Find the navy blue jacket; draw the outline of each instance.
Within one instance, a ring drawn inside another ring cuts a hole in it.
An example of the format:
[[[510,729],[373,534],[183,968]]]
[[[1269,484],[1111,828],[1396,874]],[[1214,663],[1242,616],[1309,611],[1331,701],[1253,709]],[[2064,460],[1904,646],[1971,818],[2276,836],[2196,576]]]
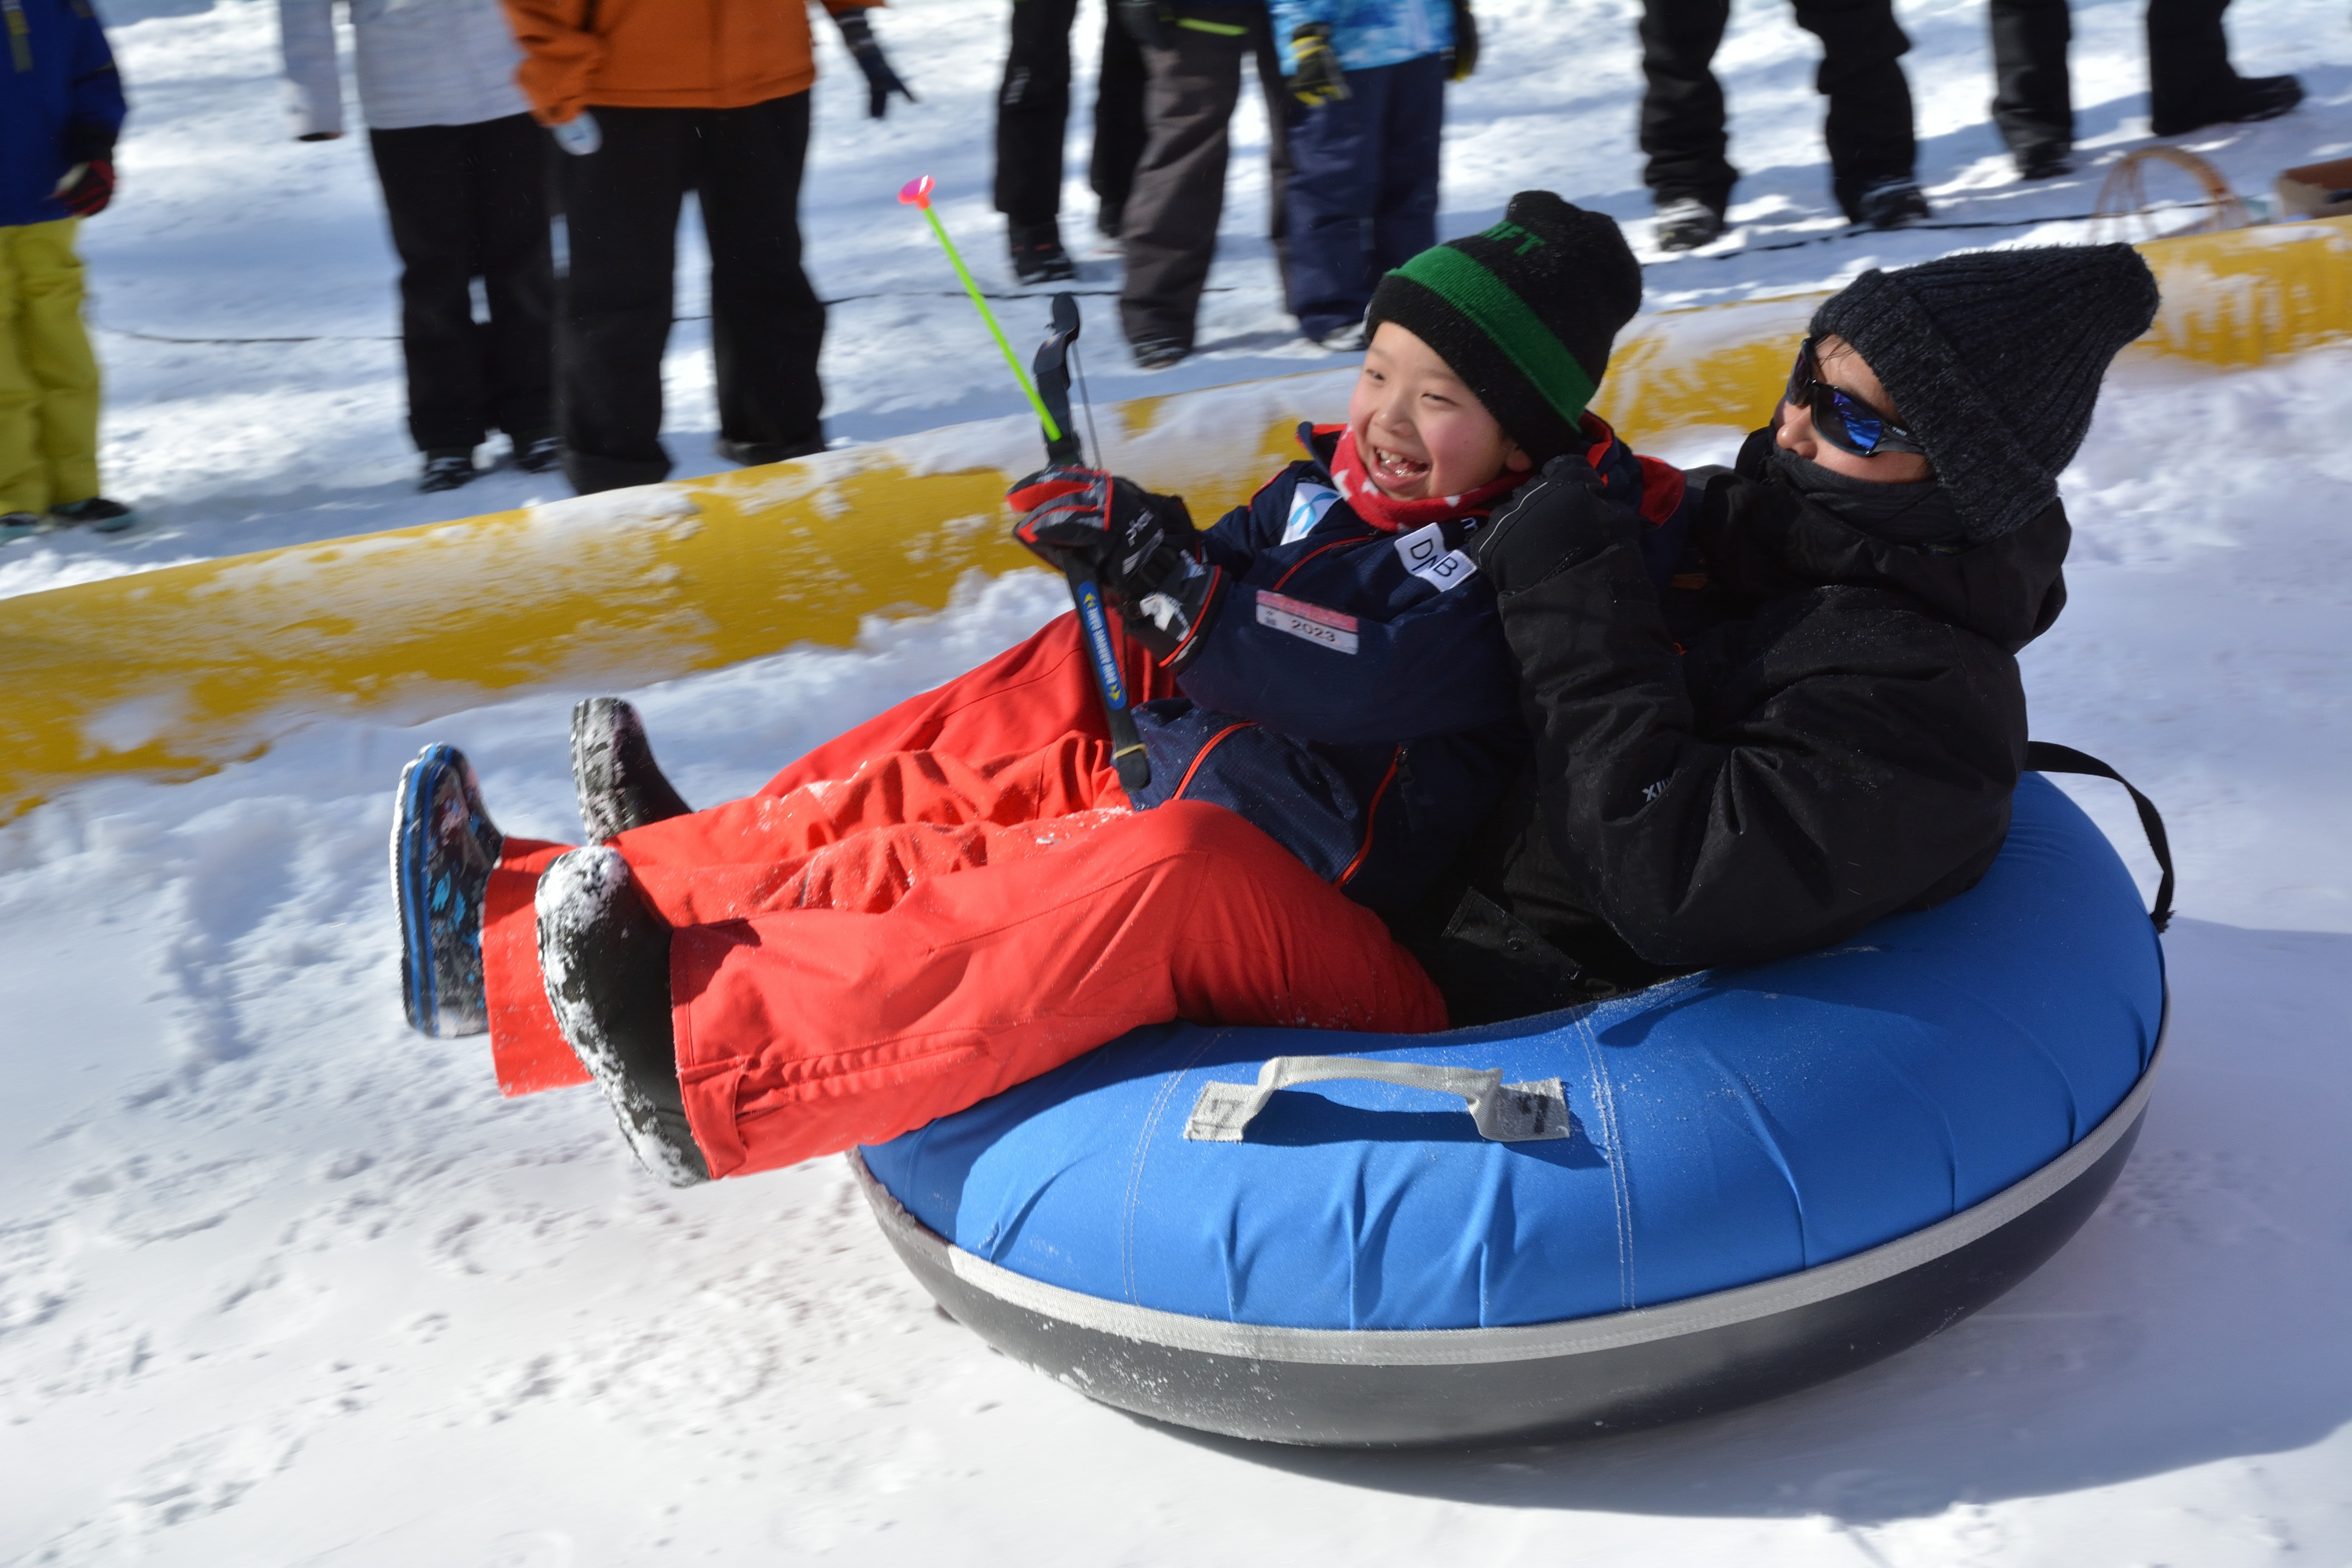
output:
[[[1144,808],[1179,798],[1206,800],[1236,811],[1357,901],[1386,916],[1399,915],[1444,872],[1524,764],[1530,746],[1520,715],[1519,679],[1490,587],[1461,549],[1485,520],[1480,513],[1396,535],[1372,528],[1342,501],[1328,471],[1339,428],[1299,427],[1312,459],[1294,462],[1200,537],[1201,559],[1229,573],[1234,583],[1177,684],[1185,696],[1143,705],[1136,714],[1153,776],[1135,803]],[[1612,497],[1639,507],[1644,473],[1639,461],[1595,419],[1593,459]],[[1678,509],[1667,527],[1655,528],[1661,587],[1679,549],[1684,522]]]
[[[88,0],[16,0],[0,17],[6,42],[0,53],[0,227],[60,221],[73,215],[51,195],[59,178],[76,163],[109,154],[125,113],[124,99],[110,47]]]

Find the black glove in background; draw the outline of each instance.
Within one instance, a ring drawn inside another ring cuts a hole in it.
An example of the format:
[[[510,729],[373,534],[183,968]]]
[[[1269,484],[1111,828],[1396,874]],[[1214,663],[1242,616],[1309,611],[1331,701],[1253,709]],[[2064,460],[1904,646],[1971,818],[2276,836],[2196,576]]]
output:
[[[1309,109],[1349,99],[1351,93],[1331,42],[1332,29],[1328,24],[1317,22],[1301,25],[1292,35],[1293,71],[1286,84],[1295,99]]]
[[[835,18],[846,46],[866,77],[869,91],[869,119],[885,118],[890,95],[895,93],[904,97],[910,104],[917,101],[916,96],[890,65],[863,10],[839,13]]]

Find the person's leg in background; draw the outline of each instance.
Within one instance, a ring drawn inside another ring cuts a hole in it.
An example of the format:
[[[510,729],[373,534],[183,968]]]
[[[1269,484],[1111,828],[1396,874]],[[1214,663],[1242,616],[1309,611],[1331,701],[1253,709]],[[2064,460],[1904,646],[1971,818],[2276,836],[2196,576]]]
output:
[[[479,270],[479,171],[469,144],[468,127],[435,125],[370,131],[369,139],[395,249],[401,259],[402,342],[407,377],[410,434],[425,462],[421,489],[436,491],[457,488],[475,479],[474,449],[484,441],[490,416],[488,349],[473,314],[471,279]]]
[[[1278,277],[1284,281],[1284,310],[1297,315],[1297,303],[1289,295],[1289,223],[1287,192],[1294,164],[1288,142],[1289,132],[1303,108],[1292,94],[1282,74],[1279,53],[1273,36],[1270,12],[1253,16],[1255,64],[1267,122],[1268,235]]]
[[[478,270],[483,280],[488,320],[481,333],[488,418],[509,437],[515,463],[533,472],[553,466],[558,456],[552,416],[553,280],[550,240],[550,158],[558,156],[547,133],[524,113],[464,126],[471,165]]]
[[[1640,110],[1640,146],[1646,158],[1643,178],[1658,212],[1657,244],[1668,250],[1687,249],[1711,241],[1721,233],[1738,172],[1728,163],[1725,98],[1709,67],[1728,20],[1730,0],[1645,0],[1639,27],[1645,87]]]
[[[1023,283],[1065,280],[1076,276],[1058,230],[1071,74],[1070,37],[1077,0],[1012,0],[1007,56],[996,104],[994,197],[996,209],[1006,217],[1008,248],[1016,277]]]
[[[1381,191],[1371,233],[1371,262],[1374,279],[1435,245],[1445,95],[1449,68],[1445,56],[1433,55],[1398,64],[1386,85]]]
[[[1120,300],[1121,325],[1139,366],[1157,369],[1186,357],[1193,347],[1199,302],[1214,254],[1223,203],[1231,115],[1237,100],[1241,62],[1265,27],[1261,8],[1221,5],[1186,8],[1167,29],[1164,43],[1141,47],[1148,73],[1145,99],[1146,144],[1128,204],[1122,233],[1127,262]]]
[[[1362,347],[1361,323],[1375,279],[1370,241],[1383,191],[1388,88],[1396,66],[1345,72],[1350,96],[1297,110],[1286,141],[1292,169],[1287,184],[1288,252],[1285,273],[1286,287],[1303,336],[1337,352],[1356,352]]]
[[[2068,0],[1990,0],[1989,27],[1996,74],[1996,94],[1990,106],[1994,121],[2022,177],[2032,181],[2070,173],[2074,129],[2068,61],[2071,25]]]
[[[25,313],[27,308],[18,252],[28,226],[0,226],[0,518],[8,527],[28,529],[37,526],[45,517],[52,498],[48,469],[41,450],[41,390],[26,358]]]
[[[38,393],[37,451],[47,478],[50,511],[99,497],[98,437],[101,403],[100,374],[81,313],[85,289],[83,265],[73,247],[79,221],[69,219],[16,228],[15,268],[19,305],[17,349]]]
[[[1124,214],[1145,145],[1144,99],[1147,75],[1139,46],[1117,18],[1115,5],[1107,5],[1096,97],[1094,138],[1088,182],[1098,201],[1097,228],[1105,238],[1116,240],[1121,233]]]
[[[1850,220],[1881,228],[1899,226],[1931,215],[1916,186],[1913,102],[1900,62],[1910,43],[1895,18],[1891,0],[1797,0],[1796,20],[1822,42],[1823,58],[1816,75],[1818,90],[1829,100],[1822,134],[1832,165],[1833,195]]]
[[[719,454],[740,464],[769,464],[824,450],[819,361],[825,331],[825,311],[803,269],[798,204],[811,123],[811,96],[806,91],[741,109],[702,111],[698,172],[699,198],[711,256],[711,335],[720,420]]]
[[[671,461],[659,438],[663,412],[662,360],[673,318],[676,235],[682,195],[692,176],[699,110],[594,107],[603,145],[591,155],[562,154],[555,163],[569,237],[569,268],[560,289],[556,345],[557,409],[566,477],[581,494],[658,481],[668,474]]]
[[[2230,0],[2150,0],[2145,16],[2149,61],[2151,130],[2158,136],[2182,134],[2209,124],[2258,121],[2285,113],[2301,101],[2304,89],[2292,74],[2252,79],[2240,76],[2231,65],[2222,17]]]

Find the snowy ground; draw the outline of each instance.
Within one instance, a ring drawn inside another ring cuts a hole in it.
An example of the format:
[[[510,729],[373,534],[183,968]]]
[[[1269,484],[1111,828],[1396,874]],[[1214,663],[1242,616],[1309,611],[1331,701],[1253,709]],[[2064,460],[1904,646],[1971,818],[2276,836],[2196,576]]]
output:
[[[0,1563],[636,1564],[645,1561],[1097,1563],[1202,1562],[2080,1565],[2352,1563],[2352,861],[2341,815],[2352,742],[2351,345],[2233,374],[2141,365],[2118,377],[2066,489],[2078,528],[2067,615],[2025,658],[2038,733],[2115,760],[2166,807],[2181,866],[2183,916],[2168,942],[2177,1009],[2168,1077],[2116,1194],[2056,1261],[1986,1312],[1878,1369],[1763,1408],[1631,1439],[1447,1458],[1315,1456],[1206,1441],[1118,1416],[994,1355],[939,1315],[892,1258],[835,1161],[674,1196],[635,1170],[593,1093],[498,1099],[480,1041],[422,1042],[400,1027],[383,842],[389,783],[425,738],[464,744],[510,832],[569,836],[563,718],[574,691],[539,692],[412,731],[332,721],[197,784],[99,783],[0,830],[0,997],[9,1081],[0,1119]],[[320,335],[357,342],[169,346],[110,334],[111,472],[159,521],[124,542],[20,543],[0,555],[0,585],[17,591],[93,574],[516,503],[544,487],[500,475],[435,511],[411,494],[373,185],[355,146],[279,143],[268,7],[242,1],[118,27],[140,113],[124,207],[88,229],[104,324],[176,336]],[[835,90],[812,204],[821,286],[901,292],[842,307],[828,365],[840,431],[863,437],[1010,409],[986,349],[880,192],[919,165],[970,194],[950,216],[992,257],[974,139],[991,82],[954,62],[988,57],[1001,9],[937,1],[883,18],[926,102],[871,132]],[[636,694],[690,799],[739,795],[802,748],[1001,647],[1059,607],[1059,585],[1034,573],[974,585],[950,612]],[[1465,227],[1532,182],[1638,216],[1625,8],[1553,10],[1490,2],[1496,66],[1460,98],[1447,209]],[[1725,58],[1748,184],[1748,248],[1651,268],[1666,300],[1811,285],[1982,232],[1780,243],[1826,223],[1798,36],[1779,5],[1742,5]],[[1929,183],[1956,212],[2087,211],[2089,184],[2046,191],[2004,185],[1989,129],[1979,6],[1909,5]],[[2316,106],[2215,142],[2240,184],[2352,142],[2352,40],[2338,5],[2241,0],[2231,13],[2244,69],[2302,69]],[[1263,252],[1237,240],[1220,269],[1205,363],[1147,381],[1097,355],[1097,395],[1200,384],[1316,363],[1281,344]],[[2076,8],[2085,134],[2122,149],[2145,110],[2133,5]],[[679,457],[708,446],[707,353],[686,328],[674,368]],[[2084,788],[2118,843],[2137,843],[2127,810]]]
[[[105,482],[152,520],[131,537],[38,539],[0,550],[0,595],[148,565],[473,514],[563,493],[560,479],[504,472],[452,495],[416,496],[400,370],[393,262],[362,137],[307,145],[291,141],[276,80],[276,6],[263,0],[102,0],[133,101],[116,206],[84,228],[100,351],[109,374]],[[1986,117],[1990,72],[1981,0],[1904,0],[1925,184],[1948,226],[1900,235],[1856,235],[1829,202],[1811,78],[1816,47],[1780,0],[1741,0],[1717,64],[1732,107],[1738,235],[1705,252],[1650,266],[1654,308],[1812,287],[1959,246],[2083,237],[2105,167],[2147,140],[2140,0],[2075,4],[2073,61],[2084,167],[2073,178],[2019,184]],[[920,223],[892,196],[911,174],[940,178],[942,214],[987,284],[1010,287],[989,192],[991,104],[1003,48],[1003,0],[900,0],[877,26],[923,100],[877,123],[835,39],[822,41],[818,126],[803,209],[811,276],[835,307],[824,370],[835,437],[865,440],[1018,409],[1021,402]],[[1440,233],[1484,226],[1515,190],[1541,185],[1622,218],[1643,245],[1649,205],[1633,142],[1638,0],[1480,0],[1486,64],[1452,95]],[[1117,258],[1085,258],[1093,390],[1105,399],[1201,386],[1330,363],[1282,313],[1264,226],[1263,116],[1245,93],[1222,245],[1193,362],[1153,376],[1132,372],[1116,338]],[[2352,152],[2352,35],[2337,0],[2238,0],[2229,15],[2237,66],[2249,74],[2299,71],[2311,98],[2294,116],[2185,138],[2248,193],[2267,193],[2279,168]],[[684,321],[668,361],[669,447],[683,474],[716,468],[707,329]],[[1090,238],[1094,203],[1083,182],[1092,89],[1082,85],[1064,218],[1074,247]],[[683,317],[708,309],[698,237],[687,238],[677,306]],[[1045,304],[1001,306],[1016,342],[1043,333]],[[1091,5],[1077,29],[1087,72],[1101,13]]]

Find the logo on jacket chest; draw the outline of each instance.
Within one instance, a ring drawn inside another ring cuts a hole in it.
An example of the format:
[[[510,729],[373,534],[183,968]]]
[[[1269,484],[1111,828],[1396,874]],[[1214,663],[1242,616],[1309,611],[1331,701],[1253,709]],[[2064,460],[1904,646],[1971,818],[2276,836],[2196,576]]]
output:
[[[1280,542],[1284,545],[1295,543],[1307,536],[1322,521],[1330,509],[1339,499],[1338,491],[1328,487],[1303,481],[1295,489]]]
[[[1428,582],[1443,593],[1468,580],[1477,571],[1475,563],[1460,550],[1448,549],[1442,524],[1432,523],[1395,540],[1394,548],[1406,571]]]

